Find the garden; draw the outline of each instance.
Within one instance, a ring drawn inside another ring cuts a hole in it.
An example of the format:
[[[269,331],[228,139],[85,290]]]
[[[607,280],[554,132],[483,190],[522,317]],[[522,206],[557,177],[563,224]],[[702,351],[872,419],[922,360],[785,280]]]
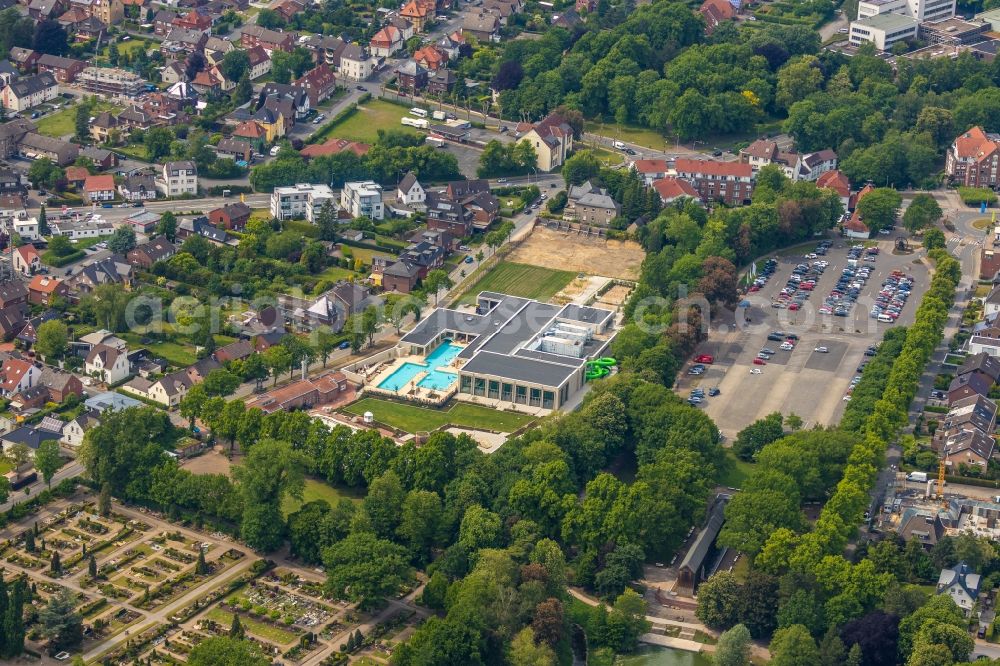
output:
[[[432,409],[391,401],[374,398],[364,398],[345,407],[343,411],[360,417],[367,411],[372,412],[377,422],[411,433],[431,431],[449,424],[457,426],[492,430],[502,432],[513,432],[533,422],[535,417],[525,414],[501,411],[473,404],[457,402],[447,409]]]

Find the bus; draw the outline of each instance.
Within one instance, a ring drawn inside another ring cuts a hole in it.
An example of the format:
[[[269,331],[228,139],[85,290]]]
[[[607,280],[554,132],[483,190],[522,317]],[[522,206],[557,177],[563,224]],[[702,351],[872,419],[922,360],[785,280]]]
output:
[[[409,110],[409,113],[414,116],[421,118],[425,118],[428,116],[428,112],[426,110],[414,107]]]

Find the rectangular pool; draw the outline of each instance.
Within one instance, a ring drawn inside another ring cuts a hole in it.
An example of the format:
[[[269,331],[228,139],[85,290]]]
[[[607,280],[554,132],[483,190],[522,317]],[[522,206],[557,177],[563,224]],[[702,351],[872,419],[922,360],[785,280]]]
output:
[[[457,373],[440,370],[441,367],[446,367],[461,351],[463,347],[452,344],[450,340],[446,340],[426,357],[426,364],[410,362],[405,362],[384,380],[378,384],[378,388],[396,392],[402,390],[420,374],[427,373],[424,377],[417,382],[417,386],[431,390],[443,391],[448,389],[458,378]]]

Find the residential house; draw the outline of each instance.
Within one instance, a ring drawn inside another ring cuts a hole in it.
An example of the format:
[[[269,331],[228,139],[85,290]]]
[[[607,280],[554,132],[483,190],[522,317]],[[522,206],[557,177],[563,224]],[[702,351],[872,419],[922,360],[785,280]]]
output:
[[[652,183],[652,187],[659,195],[662,202],[667,204],[681,198],[687,197],[695,200],[699,200],[700,196],[698,192],[691,183],[686,180],[672,176],[657,180]]]
[[[748,163],[722,162],[707,160],[679,158],[674,162],[677,177],[687,180],[699,193],[703,202],[719,201],[729,205],[749,205],[754,186],[752,168]]]
[[[427,86],[428,92],[433,95],[445,95],[451,93],[457,82],[457,77],[451,70],[444,68],[440,68],[429,76]]]
[[[408,206],[418,206],[423,204],[426,200],[426,192],[412,171],[407,173],[399,183],[397,187],[396,199],[398,203]]]
[[[15,219],[12,225],[15,233],[23,240],[33,241],[41,238],[38,220],[34,217],[24,218]]]
[[[816,182],[817,188],[831,189],[837,193],[843,206],[845,211],[848,210],[848,206],[850,201],[850,182],[846,176],[840,170],[832,170],[824,173],[817,178]]]
[[[733,20],[736,15],[736,10],[728,0],[705,0],[702,4],[698,11],[703,17],[705,21],[705,34],[710,36],[721,23]]]
[[[24,303],[20,303],[0,309],[0,337],[5,341],[9,341],[24,330],[27,321],[26,316],[27,316],[28,306]]]
[[[254,350],[258,353],[263,353],[268,349],[280,343],[286,334],[284,330],[277,330],[278,329],[256,334],[253,339]],[[264,312],[262,310],[261,314],[263,319]]]
[[[785,175],[790,179],[796,179],[800,157],[797,153],[781,151],[777,142],[759,138],[746,147],[740,150],[740,162],[751,166],[751,170],[754,175],[764,166],[774,164],[780,167]],[[719,0],[727,4],[724,0]]]
[[[256,46],[245,50],[249,60],[249,65],[248,76],[251,80],[255,80],[267,74],[271,71],[272,63],[271,58],[269,53],[259,46]]]
[[[963,186],[995,188],[999,183],[997,175],[1000,164],[1000,134],[984,132],[982,128],[977,126],[971,128],[963,134],[956,138],[946,153],[945,171],[951,181]]]
[[[573,129],[560,114],[551,113],[537,124],[525,126],[521,139],[527,141],[534,147],[537,157],[537,166],[540,171],[548,172],[563,164],[569,153],[573,148]]]
[[[582,28],[584,21],[574,9],[570,8],[565,10],[558,14],[552,16],[551,25],[562,28],[572,33]]]
[[[335,92],[337,87],[336,78],[331,68],[323,62],[301,76],[291,84],[303,89],[308,93],[309,105],[313,108],[330,97]]]
[[[198,180],[197,169],[193,161],[187,160],[166,162],[163,166],[160,176],[156,181],[156,188],[167,197],[173,197],[185,195],[198,195]]]
[[[202,51],[208,38],[207,33],[173,26],[166,35],[160,46],[160,50],[165,59],[177,58],[182,60],[187,53]]]
[[[208,221],[215,226],[222,226],[228,230],[242,231],[247,222],[249,221],[252,211],[249,206],[242,202],[231,203],[218,208],[214,209],[208,213]]]
[[[410,293],[417,285],[419,281],[419,269],[416,265],[404,260],[398,260],[386,267],[381,274],[381,285],[385,291],[406,294]]]
[[[11,279],[6,281],[0,282],[0,309],[5,310],[13,306],[28,304],[28,292],[26,284],[18,279]]]
[[[176,253],[176,247],[164,237],[156,237],[145,243],[136,247],[127,254],[127,259],[130,264],[136,267],[148,270],[158,261],[170,258]]]
[[[214,356],[219,362],[225,364],[230,362],[247,358],[254,353],[253,344],[248,340],[240,340],[216,349]]]
[[[171,23],[176,27],[196,31],[207,31],[211,29],[213,22],[210,16],[204,14],[195,9],[183,15],[176,17]]]
[[[994,319],[999,312],[1000,314],[1000,286],[994,286],[984,300],[984,319]]]
[[[90,293],[102,284],[119,284],[129,288],[132,282],[133,266],[126,262],[121,255],[113,255],[113,256],[98,260],[73,270],[72,274],[66,280],[72,289],[80,293]]]
[[[217,157],[226,158],[249,163],[254,154],[253,146],[247,142],[231,138],[224,138],[215,146]]]
[[[187,80],[185,68],[180,61],[173,61],[161,68],[160,73],[162,83],[171,84]]]
[[[373,220],[382,220],[384,216],[384,208],[382,200],[382,186],[372,181],[359,181],[357,182],[345,182],[341,193],[340,206],[353,217],[366,217]]]
[[[40,255],[34,246],[29,243],[13,249],[13,257],[12,264],[15,271],[25,276],[33,276],[40,266]]]
[[[83,396],[83,385],[80,379],[74,374],[56,369],[50,366],[43,366],[36,385],[43,386],[47,389],[49,398],[52,402],[63,403],[70,395]]]
[[[413,95],[427,87],[428,80],[428,71],[414,60],[410,59],[399,66],[396,71],[397,77],[397,83],[400,90],[407,90]]]
[[[656,159],[636,159],[631,164],[632,170],[639,174],[647,187],[652,185],[654,181],[666,178],[670,170],[666,160]]]
[[[103,111],[98,113],[90,124],[90,133],[95,142],[102,143],[108,142],[111,136],[111,132],[116,130],[120,132],[119,128],[120,124],[117,118],[109,112]]]
[[[385,58],[390,57],[404,46],[404,39],[400,30],[392,25],[386,25],[374,35],[370,41],[369,46],[370,52],[375,56]]]
[[[87,64],[82,61],[48,54],[44,54],[39,57],[36,64],[38,73],[48,72],[60,83],[72,83],[76,78],[76,76],[86,68]]]
[[[129,103],[146,91],[146,83],[144,79],[131,71],[119,68],[91,67],[84,68],[77,76],[77,82],[89,93],[122,103]]]
[[[335,204],[335,195],[328,185],[320,184],[304,184],[274,188],[270,201],[270,212],[273,217],[281,221],[298,218],[303,218],[311,222],[315,223],[317,215],[328,202]]]
[[[97,41],[103,40],[108,27],[109,26],[93,16],[88,16],[82,21],[72,26],[72,34],[76,42]]]
[[[204,216],[186,217],[181,219],[177,226],[176,240],[179,242],[193,236],[200,236],[211,242],[222,245],[227,244],[230,238],[225,229],[221,229],[209,223],[208,218]]]
[[[441,68],[447,66],[449,58],[448,53],[434,44],[422,47],[413,53],[413,60],[428,71],[436,71]]]
[[[300,151],[300,155],[308,159],[322,156],[338,154],[344,151],[349,151],[360,157],[366,155],[371,147],[367,144],[335,138],[331,138],[321,144],[311,144],[306,146]]]
[[[8,59],[0,60],[0,87],[7,85],[11,81],[21,76],[21,74],[15,65]]]
[[[358,284],[343,281],[314,299],[306,299],[296,296],[284,295],[278,296],[278,306],[284,317],[299,329],[309,332],[321,326],[326,326],[336,331],[340,330],[350,315],[360,313],[370,304],[371,294],[368,289]]]
[[[154,34],[159,37],[165,37],[174,27],[173,22],[178,15],[174,13],[166,10],[159,10],[154,16],[151,22],[154,28]]]
[[[416,32],[412,23],[408,20],[398,15],[392,15],[387,19],[386,24],[394,27],[400,31],[401,36],[404,41],[408,40],[413,37]]]
[[[76,190],[81,192],[87,178],[91,176],[89,169],[81,166],[70,166],[65,169],[65,177],[68,184],[78,189]]]
[[[900,520],[899,536],[905,541],[918,540],[927,551],[934,546],[945,534],[945,526],[938,515],[915,509],[907,509],[903,514]]]
[[[60,166],[65,166],[75,161],[80,153],[80,147],[76,144],[31,132],[25,134],[18,145],[18,152],[26,158],[31,159],[48,158]]]
[[[962,429],[953,432],[949,431],[945,435],[940,445],[941,457],[952,474],[963,474],[961,466],[976,467],[985,470],[994,453],[995,442],[992,436],[975,429]]]
[[[568,195],[568,201],[564,214],[564,218],[578,221],[584,224],[607,227],[620,213],[620,207],[609,194],[606,188],[598,187],[588,181],[579,186],[571,186]]]
[[[950,596],[955,603],[965,615],[969,616],[976,603],[979,595],[981,576],[973,571],[965,562],[961,562],[952,569],[942,569],[940,573],[936,588],[936,593]]]
[[[58,97],[59,87],[57,81],[51,73],[44,72],[36,75],[22,77],[7,84],[0,93],[0,100],[7,111],[21,112]]]
[[[89,413],[84,413],[74,419],[66,423],[62,430],[62,436],[59,442],[72,449],[76,449],[83,444],[85,433],[99,424],[99,420],[93,415]]]
[[[118,190],[122,198],[127,201],[135,202],[153,200],[157,197],[157,191],[155,179],[152,174],[146,174],[140,173],[131,175],[125,178],[119,186]]]
[[[427,22],[433,19],[434,15],[434,2],[428,2],[424,0],[409,0],[400,11],[400,17],[411,23],[416,33],[423,33]]]
[[[985,376],[995,383],[1000,382],[1000,360],[984,353],[975,353],[967,356],[956,373],[957,376],[963,376],[971,374],[980,374]]]
[[[836,171],[838,163],[838,156],[833,150],[826,149],[815,152],[806,154],[800,158],[796,180],[817,181],[822,175]]]
[[[286,100],[283,104],[274,97],[274,104],[267,104],[256,111],[252,118],[264,131],[268,143],[272,143],[285,135],[287,129],[292,125],[294,118],[294,113],[291,107],[291,102]],[[286,106],[286,110],[275,109],[274,106]]]
[[[474,38],[483,43],[494,42],[499,42],[501,38],[501,22],[497,15],[490,13],[468,14],[463,22],[463,34]]]
[[[123,133],[127,133],[134,129],[139,129],[144,130],[148,129],[158,122],[156,117],[152,114],[137,106],[131,105],[118,114],[117,120]]]
[[[54,297],[65,297],[68,293],[68,288],[64,282],[57,278],[44,275],[37,275],[28,283],[28,301],[33,304],[50,305]]]
[[[950,383],[947,391],[948,403],[951,404],[959,400],[973,396],[987,396],[994,383],[993,378],[981,373],[968,373],[954,378]]]
[[[124,2],[121,0],[92,0],[89,4],[91,16],[96,19],[107,25],[116,25],[124,19]]]
[[[372,57],[365,49],[357,44],[347,44],[340,54],[339,65],[339,72],[342,77],[354,81],[363,81],[369,78],[377,65],[377,58]]]
[[[126,352],[110,346],[99,344],[92,348],[85,359],[84,370],[87,375],[96,378],[100,381],[109,385],[117,384],[127,379],[130,374],[130,365]]]
[[[250,144],[256,152],[261,153],[266,149],[267,144],[273,140],[268,134],[268,130],[264,128],[261,124],[253,120],[249,120],[239,124],[234,130],[232,134],[232,138],[250,143]]]
[[[291,52],[295,45],[293,34],[269,29],[254,25],[247,25],[242,28],[241,35],[241,46],[248,49],[259,46],[265,50],[269,55],[276,51]]]
[[[155,230],[162,216],[157,213],[143,209],[138,212],[132,214],[126,221],[136,232],[148,235]]]
[[[427,229],[431,230],[445,232],[452,238],[459,239],[472,235],[474,218],[473,212],[458,199],[451,196],[446,192],[434,191],[426,191],[425,196],[425,202],[424,206],[427,216]]]
[[[23,73],[34,71],[37,61],[43,54],[40,52],[27,48],[15,46],[11,48],[8,56],[10,61]]]
[[[119,411],[135,407],[143,407],[143,402],[114,391],[108,391],[91,397],[84,401],[85,406],[89,412],[99,415],[109,412]]]
[[[120,387],[124,391],[167,407],[176,407],[194,384],[190,379],[185,371],[181,370],[164,376],[156,380],[152,380],[140,376],[133,378]]]
[[[258,408],[268,414],[283,410],[287,411],[336,404],[345,404],[354,398],[354,391],[344,374],[338,371],[333,371],[317,377],[302,379],[266,392],[247,402],[247,408]]]
[[[0,394],[9,398],[37,384],[42,372],[40,368],[27,360],[11,357],[7,357],[0,365]]]
[[[54,19],[64,13],[68,8],[68,4],[63,0],[32,0],[27,4],[29,17],[37,22],[50,19]]]
[[[14,446],[22,445],[27,447],[32,454],[36,451],[43,442],[51,440],[57,440],[61,438],[63,422],[52,417],[47,417],[38,425],[25,425],[0,436],[0,445],[5,453],[10,453]]]
[[[107,174],[102,174],[100,175],[91,175],[86,178],[83,189],[85,198],[91,203],[95,202],[112,201],[115,197],[115,191],[116,189],[113,175]]]

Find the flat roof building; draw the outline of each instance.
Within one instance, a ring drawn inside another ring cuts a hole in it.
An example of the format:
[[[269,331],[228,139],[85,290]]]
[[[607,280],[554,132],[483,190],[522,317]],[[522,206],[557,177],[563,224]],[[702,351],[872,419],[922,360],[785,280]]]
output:
[[[475,313],[441,308],[434,310],[400,341],[399,346],[408,354],[426,356],[444,342],[451,341],[464,345],[454,364],[458,377],[458,399],[486,402],[504,406],[556,409],[566,406],[584,385],[587,362],[603,353],[613,336],[614,311],[606,309],[572,304],[556,305],[494,292],[480,292]]]
[[[897,42],[917,37],[919,21],[903,14],[887,13],[859,19],[851,23],[850,30],[850,44],[857,46],[864,42],[872,42],[879,51],[886,51]]]
[[[270,202],[270,211],[272,216],[282,221],[295,218],[303,218],[315,224],[316,217],[328,201],[336,204],[335,195],[329,186],[322,184],[297,184],[292,186],[274,188]]]

